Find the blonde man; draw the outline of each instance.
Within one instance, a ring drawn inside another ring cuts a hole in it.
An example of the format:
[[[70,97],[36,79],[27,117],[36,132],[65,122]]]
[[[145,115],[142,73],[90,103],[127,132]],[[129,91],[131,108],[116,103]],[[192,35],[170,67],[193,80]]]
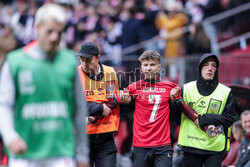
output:
[[[66,23],[66,15],[63,8],[55,4],[48,4],[39,8],[35,16],[35,23],[37,34],[37,40],[18,50],[9,53],[3,67],[0,80],[0,109],[1,113],[0,122],[0,131],[9,156],[9,167],[54,167],[59,166],[76,167],[74,156],[80,166],[88,167],[88,152],[87,143],[84,130],[85,120],[86,104],[79,89],[81,89],[80,80],[77,74],[75,56],[73,52],[66,49],[60,49],[58,48],[62,33]],[[74,134],[74,127],[76,132]]]

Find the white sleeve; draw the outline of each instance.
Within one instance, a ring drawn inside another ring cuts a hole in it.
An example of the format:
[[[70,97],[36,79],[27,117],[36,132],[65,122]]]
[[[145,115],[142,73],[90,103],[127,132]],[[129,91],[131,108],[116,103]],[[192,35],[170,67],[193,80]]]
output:
[[[89,162],[89,152],[88,139],[86,133],[86,118],[85,120],[88,110],[87,103],[83,95],[82,87],[80,81],[80,77],[78,73],[78,70],[76,70],[76,75],[74,88],[75,100],[76,107],[75,118],[74,122],[76,133],[75,140],[76,138],[76,154],[75,156],[77,161],[80,162]]]
[[[13,108],[15,100],[15,88],[13,79],[11,73],[10,67],[8,62],[6,60],[2,68],[0,76],[0,134],[1,134],[5,145],[8,146],[11,142],[17,138],[19,138],[19,136],[15,130],[14,126],[13,115]]]

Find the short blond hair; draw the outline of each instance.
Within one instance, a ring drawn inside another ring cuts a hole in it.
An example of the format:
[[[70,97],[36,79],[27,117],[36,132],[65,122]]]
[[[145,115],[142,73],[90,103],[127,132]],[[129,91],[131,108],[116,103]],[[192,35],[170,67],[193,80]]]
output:
[[[47,19],[54,19],[59,23],[66,24],[67,18],[66,13],[63,7],[59,5],[55,4],[48,4],[44,5],[38,9],[35,15],[35,25],[37,25],[41,24]]]
[[[141,56],[140,56],[138,60],[141,62],[145,60],[152,60],[158,62],[156,63],[160,63],[161,56],[160,55],[158,52],[151,50],[146,50],[148,51],[144,51]]]

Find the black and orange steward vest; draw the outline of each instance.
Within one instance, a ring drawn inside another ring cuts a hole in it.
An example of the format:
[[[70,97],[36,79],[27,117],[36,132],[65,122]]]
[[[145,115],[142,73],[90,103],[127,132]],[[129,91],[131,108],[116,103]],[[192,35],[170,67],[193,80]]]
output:
[[[81,83],[86,100],[86,101],[91,102],[96,102],[100,104],[110,101],[110,99],[115,96],[113,95],[119,94],[119,90],[118,79],[114,69],[113,68],[108,66],[102,65],[104,74],[102,79],[99,81],[94,80],[90,78],[82,71],[81,66],[78,66],[78,70],[80,75]],[[87,134],[92,134],[105,133],[109,132],[118,131],[119,123],[120,119],[119,115],[120,107],[118,106],[114,109],[113,109],[111,114],[98,121],[95,123],[89,124],[87,127]]]

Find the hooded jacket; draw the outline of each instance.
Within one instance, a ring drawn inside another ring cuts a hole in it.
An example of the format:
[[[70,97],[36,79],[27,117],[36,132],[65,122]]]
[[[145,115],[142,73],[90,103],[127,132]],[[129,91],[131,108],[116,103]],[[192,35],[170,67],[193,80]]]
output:
[[[205,54],[200,58],[198,71],[197,86],[198,90],[201,95],[205,96],[209,96],[216,88],[218,84],[218,73],[219,61],[216,55],[210,54]],[[209,81],[204,80],[202,77],[201,72],[202,66],[205,60],[210,57],[211,57],[215,60],[217,69],[216,68],[215,74],[213,80]]]
[[[213,92],[217,87],[219,82],[218,80],[218,76],[219,60],[217,56],[213,54],[207,53],[209,54],[204,54],[200,59],[198,67],[197,90],[198,88],[199,93],[204,96],[208,96],[213,93]],[[209,114],[199,115],[198,118],[200,127],[202,128],[207,125],[213,125],[217,126],[219,125],[223,125],[224,129],[226,129],[232,125],[234,121],[235,115],[235,108],[233,99],[232,92],[230,92],[223,112],[221,115],[213,114]],[[212,57],[215,61],[217,66],[213,80],[209,81],[204,80],[201,74],[201,72],[202,66],[205,60],[210,57]],[[217,152],[203,150],[187,147],[183,147],[183,151],[186,152],[194,153],[199,154],[213,154]]]

